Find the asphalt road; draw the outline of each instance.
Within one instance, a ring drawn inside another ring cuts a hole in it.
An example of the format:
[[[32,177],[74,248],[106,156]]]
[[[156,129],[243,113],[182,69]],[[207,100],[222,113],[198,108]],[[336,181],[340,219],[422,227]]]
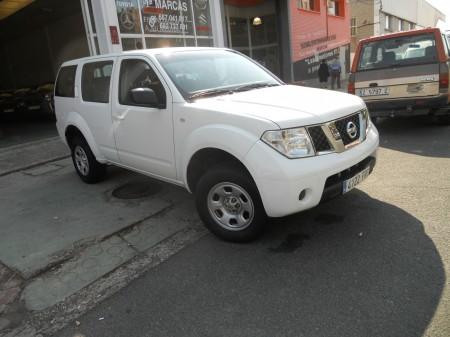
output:
[[[147,273],[79,319],[79,327],[74,322],[56,336],[72,336],[81,334],[87,337],[178,336],[279,336],[338,337],[384,336],[413,337],[417,336],[450,337],[450,291],[447,280],[450,267],[450,127],[435,127],[420,119],[382,121],[379,128],[382,138],[378,164],[373,175],[357,189],[346,195],[304,213],[273,221],[267,234],[257,242],[241,245],[221,242],[210,234]]]

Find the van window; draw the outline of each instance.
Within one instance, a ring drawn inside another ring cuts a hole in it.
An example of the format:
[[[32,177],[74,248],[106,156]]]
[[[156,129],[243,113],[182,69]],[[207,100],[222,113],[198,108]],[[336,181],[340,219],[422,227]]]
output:
[[[113,61],[103,61],[99,62],[88,63],[84,64],[82,72],[82,96],[84,101],[103,103],[108,103],[109,101],[110,82],[113,64]]]
[[[393,66],[405,66],[436,62],[438,58],[434,34],[424,34],[419,35],[396,37],[370,42],[363,45],[362,51],[358,69],[361,70],[368,70],[386,68]]]
[[[55,94],[56,96],[65,97],[74,97],[75,78],[77,66],[73,65],[74,66],[65,66],[60,69],[56,83]]]
[[[166,102],[166,94],[163,85],[154,71],[148,63],[139,59],[126,59],[121,62],[121,65],[119,83],[119,103],[123,105],[138,105],[131,99],[131,89],[147,87],[153,90],[158,98],[159,106],[164,106]]]

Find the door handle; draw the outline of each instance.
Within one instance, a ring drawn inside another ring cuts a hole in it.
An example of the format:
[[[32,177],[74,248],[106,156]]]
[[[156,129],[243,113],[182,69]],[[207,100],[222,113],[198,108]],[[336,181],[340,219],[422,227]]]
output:
[[[115,118],[118,120],[124,120],[126,115],[127,114],[123,114],[121,115],[115,115]]]

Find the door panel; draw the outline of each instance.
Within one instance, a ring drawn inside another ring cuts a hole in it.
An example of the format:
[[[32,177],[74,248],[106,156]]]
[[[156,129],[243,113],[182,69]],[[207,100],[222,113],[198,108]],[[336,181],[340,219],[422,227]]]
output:
[[[118,155],[120,163],[129,167],[168,179],[176,179],[176,173],[174,159],[173,125],[172,120],[172,98],[167,86],[160,75],[155,72],[148,59],[133,57],[125,57],[120,59],[120,65],[115,73],[117,79],[114,90],[118,93],[113,106],[114,131]],[[157,106],[140,106],[134,102],[130,90],[137,88],[151,88],[156,93],[161,103]]]

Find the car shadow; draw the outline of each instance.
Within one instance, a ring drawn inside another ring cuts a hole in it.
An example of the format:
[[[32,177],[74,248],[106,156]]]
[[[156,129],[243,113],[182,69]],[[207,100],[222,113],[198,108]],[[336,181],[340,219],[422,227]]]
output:
[[[445,274],[441,258],[432,240],[428,237],[420,220],[394,205],[377,200],[358,190],[303,213],[282,219],[272,219],[266,236],[250,244],[234,244],[221,241],[212,235],[208,235],[149,272],[81,318],[81,328],[70,327],[60,336],[71,336],[78,330],[87,335],[107,335],[113,331],[118,336],[139,336],[144,331],[151,336],[294,336],[323,337],[400,336],[421,337],[435,314],[445,283]],[[108,326],[98,325],[98,317],[108,311]]]
[[[424,156],[450,158],[450,126],[438,125],[432,122],[430,118],[426,116],[416,116],[407,118],[390,118],[380,119],[377,125],[380,135],[380,145],[381,147],[403,152]]]

